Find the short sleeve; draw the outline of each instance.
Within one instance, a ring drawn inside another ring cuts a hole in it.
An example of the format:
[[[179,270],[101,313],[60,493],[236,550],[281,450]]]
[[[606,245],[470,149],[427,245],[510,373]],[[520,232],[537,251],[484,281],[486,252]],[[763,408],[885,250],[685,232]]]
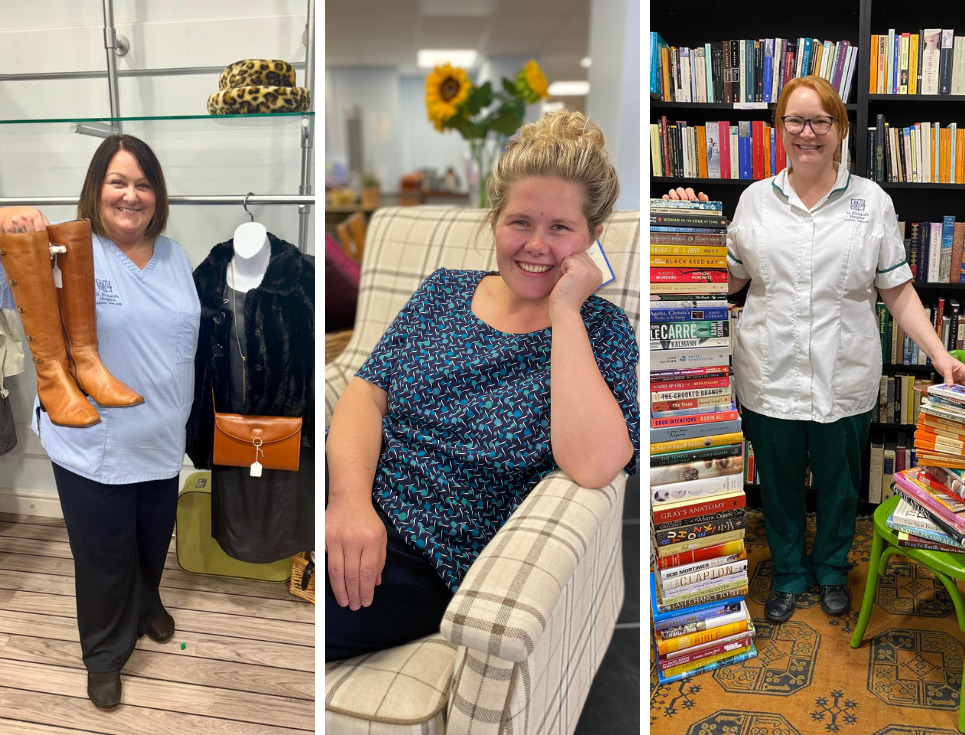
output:
[[[885,200],[882,213],[883,221],[883,235],[877,263],[874,284],[876,288],[883,289],[893,288],[913,279],[913,275],[909,266],[900,230],[897,223],[897,217],[891,197],[883,194]]]
[[[585,318],[589,340],[600,372],[615,398],[623,413],[634,450],[634,455],[624,468],[628,474],[634,474],[637,469],[640,453],[640,415],[638,395],[639,352],[633,329],[624,312],[614,305],[602,299],[595,300],[592,316]]]
[[[743,219],[743,195],[739,202],[727,233],[727,267],[730,275],[740,280],[749,280],[751,276],[744,266],[741,251],[744,234]]]
[[[386,391],[389,389],[389,384],[401,351],[406,349],[406,342],[417,324],[421,314],[435,297],[435,292],[440,283],[445,271],[441,269],[436,271],[427,278],[395,318],[356,375]]]

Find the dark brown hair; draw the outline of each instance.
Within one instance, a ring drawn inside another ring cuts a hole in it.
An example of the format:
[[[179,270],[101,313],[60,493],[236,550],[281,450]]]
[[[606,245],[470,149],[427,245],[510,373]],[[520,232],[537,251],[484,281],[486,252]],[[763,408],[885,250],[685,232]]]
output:
[[[803,77],[793,78],[786,83],[777,103],[774,114],[774,124],[779,134],[783,134],[784,130],[782,117],[785,115],[790,95],[798,88],[805,87],[814,91],[820,100],[822,108],[832,117],[839,136],[839,144],[834,154],[833,160],[839,163],[841,159],[841,147],[849,129],[849,122],[846,107],[835,89],[827,80],[815,75],[810,75]]]
[[[153,239],[162,233],[166,227],[169,211],[168,196],[164,176],[159,161],[149,146],[138,138],[129,135],[115,134],[105,139],[96,150],[88,168],[78,204],[77,215],[80,219],[90,219],[92,231],[103,237],[109,237],[100,215],[100,192],[105,180],[110,163],[115,155],[122,150],[129,152],[135,159],[153,189],[155,200],[155,209],[154,214],[145,232],[145,237]]]

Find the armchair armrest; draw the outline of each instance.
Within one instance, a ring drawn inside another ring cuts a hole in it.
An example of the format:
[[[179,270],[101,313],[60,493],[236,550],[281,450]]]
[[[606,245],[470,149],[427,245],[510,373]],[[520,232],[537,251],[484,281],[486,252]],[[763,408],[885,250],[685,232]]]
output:
[[[588,584],[609,589],[614,574],[619,574],[617,613],[622,602],[621,534],[623,501],[627,475],[622,471],[610,485],[600,489],[581,488],[560,470],[545,477],[523,502],[472,565],[462,585],[449,605],[441,625],[441,632],[449,642],[507,661],[523,662],[533,653],[581,564],[585,563],[590,549],[596,558],[590,560],[594,569]],[[599,605],[599,591],[580,589],[575,594],[590,594]]]

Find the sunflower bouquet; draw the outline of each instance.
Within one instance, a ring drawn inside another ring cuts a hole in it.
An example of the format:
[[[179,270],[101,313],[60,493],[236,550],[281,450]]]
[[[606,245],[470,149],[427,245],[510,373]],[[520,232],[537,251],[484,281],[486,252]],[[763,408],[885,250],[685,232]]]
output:
[[[471,82],[465,70],[448,64],[436,67],[426,80],[426,104],[428,117],[438,131],[443,132],[448,129],[456,130],[469,142],[471,155],[480,175],[479,207],[487,206],[486,184],[494,155],[487,146],[491,131],[496,136],[510,137],[522,126],[526,105],[547,98],[547,80],[535,60],[529,60],[517,73],[513,80],[502,78],[502,90],[494,91],[489,81],[477,86]]]

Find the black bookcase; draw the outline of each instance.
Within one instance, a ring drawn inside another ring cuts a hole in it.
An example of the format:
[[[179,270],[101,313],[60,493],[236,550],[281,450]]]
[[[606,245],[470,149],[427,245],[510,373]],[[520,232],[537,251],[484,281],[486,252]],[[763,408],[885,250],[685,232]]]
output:
[[[870,94],[870,35],[886,33],[892,28],[899,32],[933,28],[954,28],[957,35],[965,35],[965,3],[910,3],[906,0],[843,0],[819,13],[805,13],[761,0],[749,0],[737,8],[719,3],[651,4],[649,30],[658,32],[672,46],[692,46],[725,39],[810,37],[837,42],[845,39],[858,46],[858,65],[846,104],[851,124],[849,154],[853,173],[868,177],[868,128],[880,113],[892,124],[902,126],[921,121],[955,122],[965,128],[965,96]],[[926,184],[878,182],[892,198],[899,217],[903,222],[939,221],[943,215],[954,214],[959,221],[965,218],[965,184]],[[696,124],[724,119],[773,121],[774,103],[762,110],[735,109],[734,105],[666,102],[651,97],[649,123],[659,122],[661,116]],[[732,179],[651,177],[650,197],[660,197],[672,186],[692,186],[723,202],[725,215],[732,215],[748,180]],[[940,296],[965,302],[965,284],[916,284],[922,302],[929,306]],[[873,424],[872,435],[894,440],[900,432],[910,432],[910,427],[888,424]],[[864,455],[863,495],[859,504],[859,514],[872,513],[875,506],[867,502],[868,449]],[[931,375],[930,368],[885,364],[884,372]],[[759,505],[761,495],[755,485],[745,487],[750,505]],[[809,491],[809,508],[813,510],[816,496]]]

